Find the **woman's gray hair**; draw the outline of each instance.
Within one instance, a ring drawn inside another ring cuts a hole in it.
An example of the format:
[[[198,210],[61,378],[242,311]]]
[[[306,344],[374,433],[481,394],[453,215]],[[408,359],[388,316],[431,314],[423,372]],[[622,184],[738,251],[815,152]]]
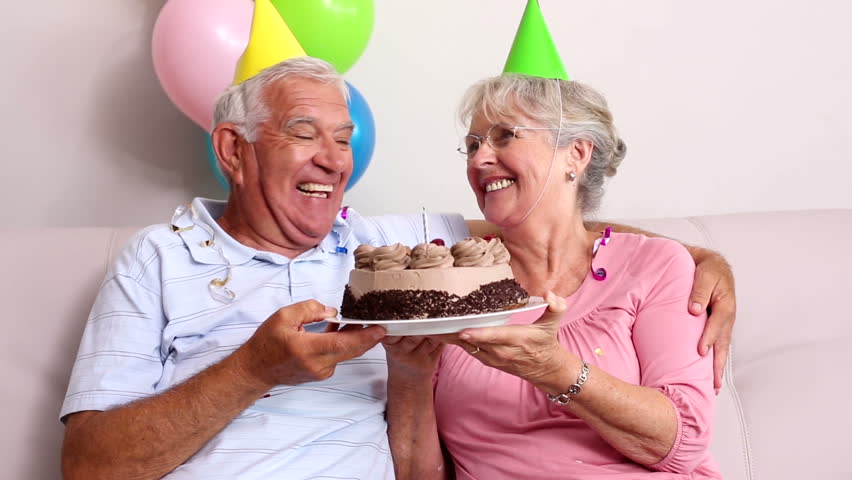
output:
[[[258,74],[239,84],[228,87],[218,98],[215,107],[212,129],[224,122],[234,123],[237,131],[246,141],[253,143],[257,138],[257,126],[269,118],[271,113],[263,98],[266,87],[291,77],[299,77],[314,80],[326,84],[333,84],[339,88],[344,98],[348,103],[349,93],[345,81],[332,65],[325,61],[313,57],[303,56],[285,60],[263,70]]]
[[[603,187],[605,177],[615,175],[617,168],[626,155],[626,144],[618,135],[613,124],[613,117],[603,96],[590,87],[575,81],[566,81],[512,74],[485,79],[470,88],[463,99],[460,110],[460,118],[465,125],[469,125],[474,115],[481,112],[492,123],[525,121],[531,126],[552,128],[552,142],[559,138],[558,148],[566,147],[578,139],[590,141],[594,145],[590,161],[583,174],[578,180],[578,196],[582,214],[588,214],[598,210],[604,192]],[[560,121],[560,102],[562,106],[561,119],[561,133],[559,133]]]

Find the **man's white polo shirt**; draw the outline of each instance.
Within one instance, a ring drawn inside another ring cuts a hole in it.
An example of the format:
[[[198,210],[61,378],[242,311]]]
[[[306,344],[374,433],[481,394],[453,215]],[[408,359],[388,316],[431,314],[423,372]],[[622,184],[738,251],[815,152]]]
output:
[[[336,218],[332,232],[316,247],[293,259],[243,246],[225,233],[214,220],[221,215],[225,203],[196,198],[191,205],[178,209],[171,225],[155,225],[136,234],[116,260],[102,285],[86,326],[60,417],[82,410],[104,410],[164,391],[227,356],[247,340],[264,320],[283,306],[310,299],[338,308],[354,262],[352,252],[362,243],[380,245],[398,242],[412,246],[424,240],[420,215],[402,216],[362,217],[351,209]],[[386,360],[381,344],[358,358],[339,364],[333,376],[324,381],[274,388],[230,423],[189,460],[166,477],[170,479],[250,478],[325,479],[385,479],[394,478],[384,416],[386,403]],[[430,215],[430,236],[454,243],[468,235],[466,224],[460,215]],[[305,326],[316,331],[324,329],[325,321]],[[222,288],[215,280],[224,280],[231,276]]]

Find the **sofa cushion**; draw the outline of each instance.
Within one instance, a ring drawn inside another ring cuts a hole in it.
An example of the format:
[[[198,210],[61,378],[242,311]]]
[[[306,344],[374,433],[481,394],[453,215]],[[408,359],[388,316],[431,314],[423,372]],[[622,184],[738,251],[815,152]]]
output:
[[[724,253],[735,271],[738,308],[732,351],[723,390],[719,397],[712,448],[726,480],[757,479],[852,478],[852,465],[848,437],[852,429],[852,415],[848,406],[852,391],[847,368],[852,361],[852,308],[844,303],[852,289],[852,209],[724,215],[685,219],[639,222],[643,227],[715,249]]]
[[[0,263],[3,267],[1,278],[0,299],[4,308],[4,331],[0,339],[0,375],[2,379],[3,425],[5,441],[0,452],[0,463],[5,478],[24,479],[44,479],[59,478],[60,450],[64,429],[58,418],[73,363],[84,325],[98,288],[104,277],[114,244],[127,239],[127,231],[107,228],[60,228],[19,231],[8,231],[0,233]]]
[[[852,392],[846,367],[852,362],[852,314],[844,302],[852,287],[852,256],[849,246],[852,235],[852,210],[816,211],[743,214],[627,222],[692,244],[708,246],[724,253],[734,268],[737,283],[738,313],[732,356],[718,400],[712,449],[726,480],[834,478],[852,478],[852,455],[848,455],[848,436],[852,429],[852,418],[847,405]],[[2,423],[6,440],[0,453],[4,479],[60,479],[59,462],[63,429],[58,416],[84,324],[96,292],[106,272],[108,260],[136,229],[85,228],[8,231],[0,233],[1,301],[5,308],[5,329],[0,339],[0,373],[2,377]]]

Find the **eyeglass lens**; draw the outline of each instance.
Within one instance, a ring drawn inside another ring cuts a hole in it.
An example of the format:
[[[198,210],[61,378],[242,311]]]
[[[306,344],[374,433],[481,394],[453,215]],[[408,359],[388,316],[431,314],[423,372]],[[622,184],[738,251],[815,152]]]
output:
[[[464,137],[460,152],[471,156],[475,154],[481,146],[481,141],[486,140],[493,149],[498,150],[506,147],[516,135],[514,129],[499,124],[495,124],[490,127],[485,137],[471,134]]]

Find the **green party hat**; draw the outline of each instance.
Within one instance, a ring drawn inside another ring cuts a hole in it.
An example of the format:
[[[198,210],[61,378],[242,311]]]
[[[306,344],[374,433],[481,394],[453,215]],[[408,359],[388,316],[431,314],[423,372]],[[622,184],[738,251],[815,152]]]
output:
[[[504,68],[503,73],[512,73],[545,78],[554,78],[564,80],[570,80],[546,24],[537,0],[528,0],[525,10]]]

